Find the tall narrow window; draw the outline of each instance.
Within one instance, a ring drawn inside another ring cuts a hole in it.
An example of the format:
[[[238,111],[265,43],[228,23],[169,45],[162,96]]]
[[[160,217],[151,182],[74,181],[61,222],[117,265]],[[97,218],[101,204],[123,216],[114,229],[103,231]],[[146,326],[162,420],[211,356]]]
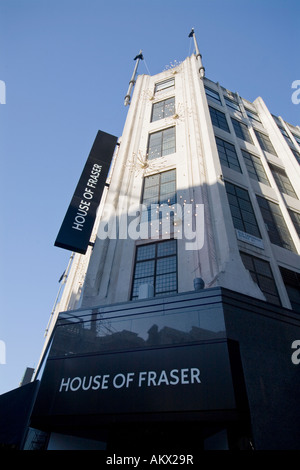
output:
[[[160,296],[177,292],[177,241],[173,239],[165,241],[143,245],[137,247],[132,293],[132,299],[138,298],[140,284],[149,284],[153,286],[155,296]]]
[[[213,125],[218,127],[219,128],[228,132],[230,132],[227,122],[225,114],[218,110],[209,106],[210,114],[212,122]]]
[[[253,141],[250,134],[247,126],[243,123],[235,119],[231,118],[234,129],[237,137],[252,144],[253,144]]]
[[[290,137],[286,130],[278,124],[277,124],[282,134],[289,145],[292,144],[291,138]]]
[[[279,205],[268,200],[260,196],[257,196],[258,203],[261,211],[262,216],[268,232],[270,242],[274,244],[292,251],[296,251],[295,247],[287,226],[281,212]]]
[[[300,213],[294,211],[290,209],[289,208],[289,213],[294,225],[296,230],[299,237],[300,239]]]
[[[267,261],[261,259],[250,255],[246,253],[241,252],[240,254],[245,267],[249,271],[254,282],[258,284],[259,287],[265,296],[267,301],[274,304],[281,305],[280,299],[278,293],[276,285],[270,265]]]
[[[223,140],[217,137],[216,138],[216,142],[221,163],[223,165],[241,173],[242,172],[240,166],[237,154],[234,145]]]
[[[298,313],[300,313],[300,273],[295,272],[282,267],[280,267],[282,278],[285,285],[286,289],[291,305],[292,309]]]
[[[297,199],[299,199],[298,198],[290,181],[286,173],[283,169],[269,163],[270,168],[272,172],[273,176],[280,191],[288,195]]]
[[[166,204],[170,206],[176,203],[176,169],[168,171],[145,177],[144,182],[144,186],[142,198],[142,204],[145,206],[146,212],[142,214],[142,222],[146,221],[150,222],[151,218],[151,205],[157,205]]]
[[[245,162],[249,175],[251,178],[256,180],[267,185],[270,185],[269,181],[266,174],[263,166],[261,162],[260,158],[244,150],[242,150],[242,152]]]
[[[290,150],[291,150],[296,159],[299,164],[300,164],[300,153],[295,150],[291,148]]]
[[[258,226],[252,205],[249,196],[248,192],[244,189],[227,182],[225,182],[228,200],[230,208],[234,226],[237,229],[250,234],[259,238],[261,238],[260,232]]]
[[[149,135],[148,152],[148,158],[149,160],[157,158],[168,155],[175,152],[176,147],[175,146],[175,127],[172,127]]]
[[[299,136],[295,134],[293,134],[293,136],[298,144],[300,145],[300,136]]]
[[[276,156],[277,156],[276,152],[268,136],[267,135],[256,130],[255,129],[255,133],[262,150],[266,151]]]
[[[153,104],[152,112],[151,121],[152,122],[168,117],[174,115],[175,111],[175,98],[173,97],[166,100],[161,101]]]

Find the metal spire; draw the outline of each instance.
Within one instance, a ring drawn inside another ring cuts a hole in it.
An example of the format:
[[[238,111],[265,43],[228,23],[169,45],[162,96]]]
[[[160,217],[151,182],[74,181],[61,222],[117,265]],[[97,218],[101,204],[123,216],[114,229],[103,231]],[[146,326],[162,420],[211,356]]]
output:
[[[131,79],[129,83],[129,87],[127,93],[125,97],[124,105],[126,106],[130,104],[130,100],[132,89],[135,83],[135,78],[139,62],[139,61],[144,59],[142,54],[142,50],[140,50],[139,54],[133,59],[137,61],[136,62],[133,73]]]
[[[195,34],[194,29],[193,27],[188,37],[193,37],[194,41],[195,48],[196,52],[196,59],[198,60],[199,66],[199,73],[201,78],[204,78],[205,74],[205,69],[202,63],[202,57],[199,51],[199,50]]]

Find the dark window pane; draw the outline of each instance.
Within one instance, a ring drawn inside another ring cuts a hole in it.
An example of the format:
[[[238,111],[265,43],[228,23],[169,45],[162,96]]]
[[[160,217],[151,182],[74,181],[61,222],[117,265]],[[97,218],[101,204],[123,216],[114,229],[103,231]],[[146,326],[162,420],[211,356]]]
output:
[[[234,145],[231,144],[217,137],[216,138],[216,142],[220,160],[222,164],[236,171],[241,172],[241,170],[238,159],[237,153],[236,153]]]
[[[226,189],[233,222],[235,228],[250,234],[256,237],[261,238],[260,232],[257,223],[253,208],[247,191],[241,188],[230,183],[225,182]]]
[[[210,113],[212,122],[212,124],[230,133],[226,118],[225,114],[218,110],[209,106]]]
[[[276,156],[277,156],[276,152],[268,136],[256,130],[255,129],[255,133],[262,150],[266,151]]]
[[[241,252],[240,254],[245,267],[249,271],[254,282],[258,284],[259,287],[265,296],[267,301],[274,304],[281,305],[281,304],[277,289],[269,263],[266,261],[248,254]]]
[[[137,247],[137,254],[134,275],[132,293],[132,298],[138,298],[139,285],[146,283],[153,285],[154,289],[154,295],[159,295],[177,292],[177,243],[175,239],[154,243]]]
[[[243,123],[232,118],[232,123],[237,137],[241,139],[250,143],[253,143],[253,141],[250,134],[247,126]]]
[[[298,313],[300,313],[300,273],[295,272],[282,267],[280,267],[282,278],[285,285],[286,289],[291,305],[292,309]]]
[[[275,244],[282,247],[296,252],[296,250],[292,239],[287,226],[281,212],[279,205],[272,202],[260,196],[257,196],[258,203],[260,207],[261,211],[268,233],[271,243]]]

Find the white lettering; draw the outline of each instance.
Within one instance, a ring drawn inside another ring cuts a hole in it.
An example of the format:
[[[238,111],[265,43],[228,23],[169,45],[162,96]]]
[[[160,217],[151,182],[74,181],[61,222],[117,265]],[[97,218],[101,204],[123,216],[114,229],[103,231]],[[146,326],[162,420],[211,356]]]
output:
[[[93,384],[92,389],[94,390],[98,390],[100,387],[100,381],[101,377],[100,375],[96,375],[93,379],[94,386]]]
[[[166,383],[164,384],[169,385],[169,381],[165,370],[161,370],[163,371],[161,373],[157,384],[158,386],[162,384],[160,383]]]
[[[65,391],[66,392],[70,391],[75,392],[81,389],[84,391],[91,390],[108,389],[111,384],[115,389],[128,388],[135,386],[139,388],[144,387],[174,386],[180,384],[201,384],[199,368],[183,368],[181,369],[172,369],[170,371],[163,369],[158,372],[152,370],[148,371],[142,371],[137,374],[135,372],[119,373],[114,376],[111,383],[109,374],[90,376],[62,378],[60,383],[59,392]],[[294,364],[300,364],[300,341],[294,341],[292,347],[299,348],[292,356],[292,360]]]
[[[291,357],[292,362],[295,366],[296,365],[300,364],[300,340],[295,340],[294,342],[293,340],[292,346],[291,344],[292,349],[296,349],[296,351],[294,351]]]
[[[295,80],[294,82],[293,80],[292,87],[293,89],[298,87],[298,89],[292,93],[292,100],[293,104],[299,104],[300,102],[300,80]]]
[[[141,382],[146,380],[146,377],[145,377],[147,373],[148,372],[140,372],[139,375],[139,381],[138,385],[140,388],[142,384],[143,383]]]
[[[86,377],[83,378],[82,387],[83,390],[88,390],[90,388],[92,380],[92,376],[90,376],[88,385],[86,385]]]
[[[63,387],[66,387],[66,390],[64,391],[68,391],[69,384],[70,382],[70,378],[67,379],[67,382],[64,382],[65,379],[63,378],[61,382],[60,388],[59,391],[60,392],[62,391]]]
[[[179,380],[178,373],[179,372],[178,369],[173,369],[172,371],[171,369],[170,375],[173,380],[170,380],[170,384],[173,385],[174,385],[178,384]]]
[[[0,340],[0,364],[6,364],[6,346],[4,341],[2,340]]]
[[[76,224],[74,222],[72,228],[76,230],[82,231],[82,229],[83,225],[81,224]]]
[[[181,383],[183,384],[187,384],[189,383],[189,379],[187,374],[188,374],[189,369],[181,369]]]
[[[105,389],[109,388],[108,387],[108,385],[107,382],[108,384],[109,375],[105,375],[103,376],[102,387],[100,388]]]
[[[80,377],[77,377],[73,378],[70,384],[70,389],[71,391],[75,391],[79,390],[79,389],[81,386],[82,385],[82,381]],[[74,385],[74,383],[76,384],[77,381],[78,383],[77,385]]]
[[[127,375],[126,384],[126,388],[130,387],[129,386],[129,383],[133,381],[133,378],[135,374],[133,373],[128,373]]]
[[[201,381],[199,377],[200,375],[200,370],[197,368],[191,368],[191,383],[194,383],[196,381],[197,383],[201,383]]]
[[[123,387],[126,381],[126,379],[125,375],[120,373],[121,374],[117,374],[114,378],[113,381],[113,385],[115,388],[119,388]],[[117,382],[119,378],[121,378],[121,382],[119,383],[117,383]]]
[[[148,374],[148,385],[149,387],[152,383],[152,385],[156,386],[155,379],[156,381],[156,376],[157,376],[156,372],[152,371],[149,371]]]

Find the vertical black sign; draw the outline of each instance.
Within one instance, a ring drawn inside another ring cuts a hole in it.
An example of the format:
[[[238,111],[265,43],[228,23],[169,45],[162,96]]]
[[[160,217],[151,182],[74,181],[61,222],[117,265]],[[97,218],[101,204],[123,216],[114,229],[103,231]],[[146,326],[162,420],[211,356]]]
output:
[[[117,137],[99,130],[98,132],[79,181],[61,227],[55,242],[55,246],[83,254],[85,254],[87,249],[95,220],[97,209],[99,205],[108,173],[114,151],[117,141]]]

